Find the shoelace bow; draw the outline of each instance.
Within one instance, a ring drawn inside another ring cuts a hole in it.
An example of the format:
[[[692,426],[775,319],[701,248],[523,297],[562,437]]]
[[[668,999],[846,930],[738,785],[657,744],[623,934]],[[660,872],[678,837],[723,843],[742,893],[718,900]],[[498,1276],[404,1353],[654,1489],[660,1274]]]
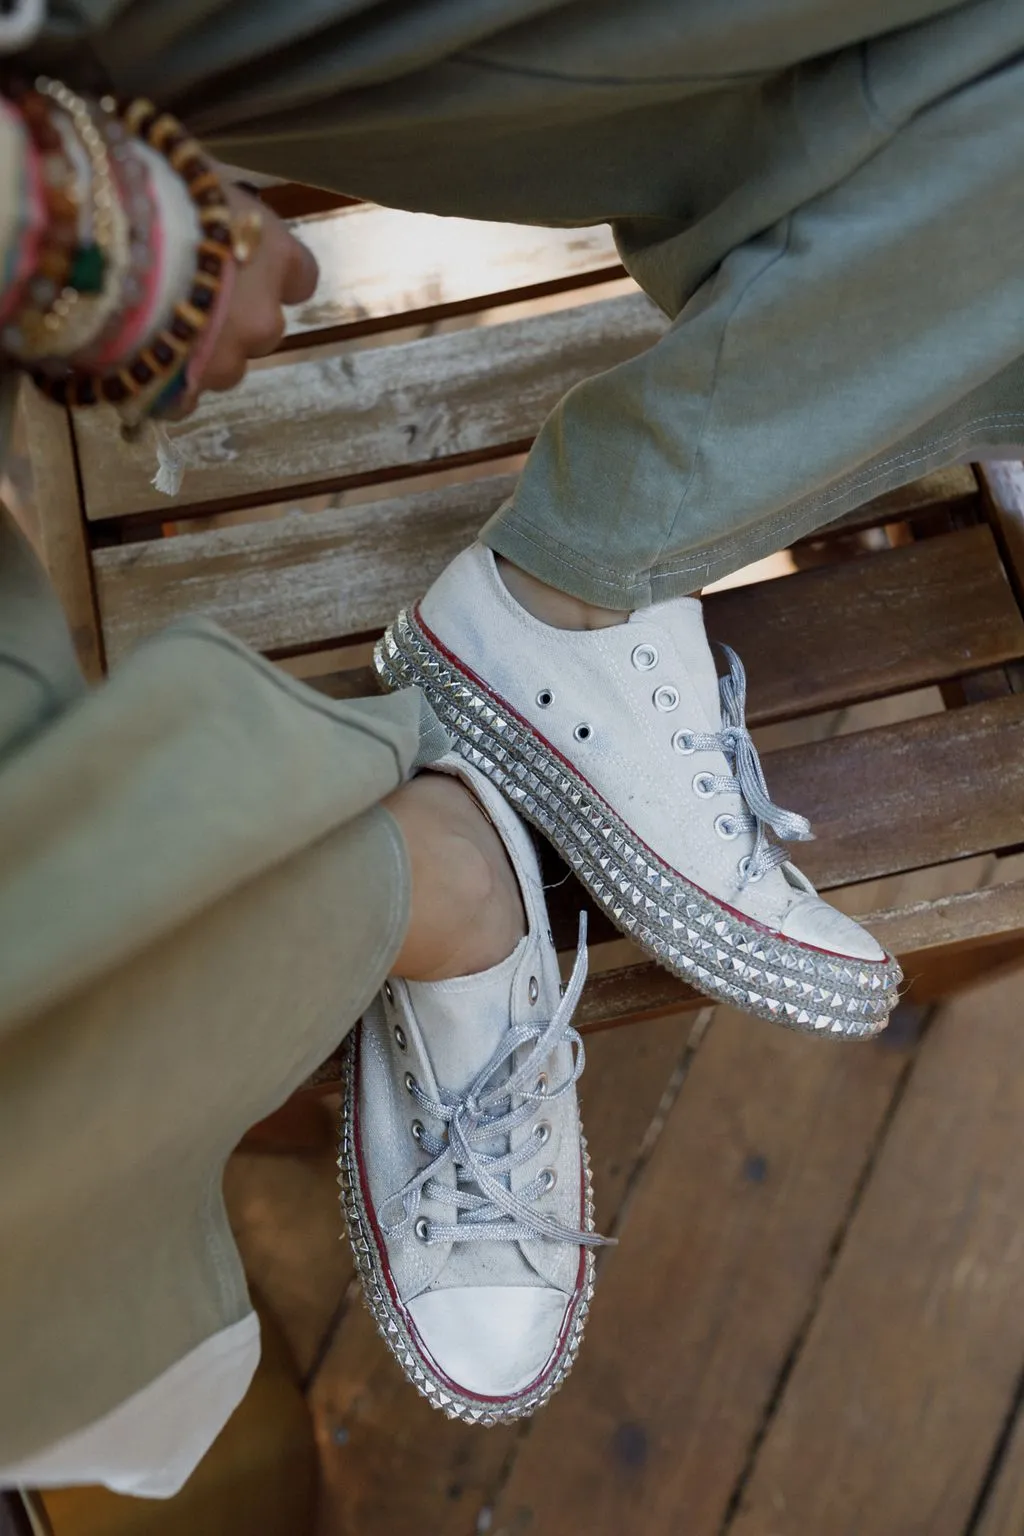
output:
[[[425,1114],[445,1127],[443,1136],[424,1129],[418,1143],[432,1160],[380,1207],[384,1236],[398,1236],[414,1223],[423,1197],[455,1209],[452,1223],[430,1222],[425,1242],[516,1241],[542,1238],[594,1247],[611,1241],[596,1234],[571,1228],[531,1207],[550,1188],[542,1173],[515,1194],[506,1181],[511,1170],[538,1154],[532,1138],[517,1150],[497,1155],[484,1153],[477,1144],[506,1138],[534,1114],[535,1107],[571,1091],[584,1069],[585,1053],[582,1038],[571,1022],[587,975],[586,914],[581,912],[577,955],[567,988],[548,1024],[519,1024],[509,1031],[491,1058],[462,1095],[432,1099],[415,1083],[410,1090]],[[540,1094],[535,1088],[544,1065],[563,1042],[574,1049],[574,1069],[565,1082]],[[532,1041],[534,1046],[520,1065],[502,1078],[502,1072],[518,1051]],[[383,1219],[387,1207],[402,1203],[403,1217],[389,1226]],[[456,1169],[456,1187],[440,1182],[438,1174],[450,1164]],[[522,1104],[511,1107],[521,1094]]]
[[[738,832],[755,832],[754,848],[744,866],[743,886],[788,860],[788,850],[770,841],[769,833],[773,832],[783,842],[814,840],[814,834],[806,817],[776,806],[770,798],[759,756],[745,721],[746,697],[746,674],[741,660],[731,647],[722,644],[721,649],[729,665],[729,673],[719,679],[723,729],[716,733],[686,732],[695,751],[719,751],[729,759],[733,768],[732,775],[703,775],[714,793],[740,794],[750,813],[730,818]]]

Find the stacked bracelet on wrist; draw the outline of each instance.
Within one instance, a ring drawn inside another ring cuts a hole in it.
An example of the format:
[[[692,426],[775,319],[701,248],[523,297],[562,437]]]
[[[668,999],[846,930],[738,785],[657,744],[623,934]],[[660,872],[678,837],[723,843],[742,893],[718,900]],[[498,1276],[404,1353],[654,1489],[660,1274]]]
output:
[[[121,108],[109,97],[93,107],[61,84],[43,78],[31,89],[14,94],[39,160],[47,220],[34,270],[0,336],[0,345],[16,361],[28,367],[39,389],[59,403],[78,406],[106,402],[135,410],[165,396],[210,325],[227,274],[235,258],[244,262],[247,253],[235,249],[231,214],[220,179],[200,147],[175,118],[142,99]],[[178,300],[162,327],[152,333],[146,302],[152,307],[153,269],[160,233],[139,140],[163,157],[188,189],[199,231],[194,269],[187,294]],[[123,361],[125,337],[145,335],[149,338]]]

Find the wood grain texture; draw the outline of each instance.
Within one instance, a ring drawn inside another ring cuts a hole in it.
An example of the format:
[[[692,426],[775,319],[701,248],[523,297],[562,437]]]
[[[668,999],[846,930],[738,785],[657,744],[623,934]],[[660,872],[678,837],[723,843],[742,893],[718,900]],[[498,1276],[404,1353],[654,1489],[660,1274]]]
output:
[[[781,1368],[803,1321],[903,1067],[901,1055],[872,1045],[844,1052],[771,1029],[718,1009],[628,1210],[617,1249],[606,1261],[597,1290],[589,1335],[568,1385],[534,1425],[494,1511],[490,1536],[558,1536],[581,1529],[581,1510],[589,1536],[620,1536],[625,1531],[715,1533]]]
[[[516,478],[506,474],[403,497],[95,551],[97,589],[108,655],[116,661],[144,636],[190,611],[204,613],[256,648],[268,652],[310,648],[382,628],[401,607],[411,604],[513,491]],[[979,526],[838,564],[709,595],[704,604],[710,636],[733,645],[747,664],[752,725],[823,710],[969,673],[1024,655],[1024,623],[1005,579],[989,529]]]
[[[814,882],[824,886],[842,885],[1016,845],[1024,835],[1024,696],[1015,696],[769,754],[765,760],[766,775],[774,800],[797,807],[810,818],[818,840],[796,848],[796,860]],[[998,793],[984,792],[998,784]]]
[[[186,508],[277,501],[298,487],[328,489],[353,478],[496,453],[531,439],[551,409],[573,384],[637,354],[663,334],[667,322],[649,300],[640,294],[585,304],[549,314],[412,342],[259,368],[229,395],[205,397],[194,416],[171,431],[186,468],[179,498],[160,497],[151,484],[154,468],[152,450],[123,442],[111,410],[81,411],[75,424],[89,518],[113,518],[144,511],[179,517]]]
[[[979,526],[750,586],[714,593],[705,602],[709,637],[730,643],[746,661],[752,723],[761,723],[843,706],[975,671],[1024,654],[1024,624],[1006,579],[989,529]]]
[[[283,518],[96,551],[97,586],[108,651],[112,660],[127,652],[143,635],[190,611],[207,615],[262,651],[307,648],[382,627],[404,605],[417,598],[515,488],[516,476],[500,475],[387,500],[290,515]]]
[[[67,411],[51,403],[25,381],[18,397],[32,473],[34,503],[40,554],[65,613],[82,670],[89,681],[98,681],[104,673],[104,653],[81,504],[72,433]]]
[[[357,1302],[344,1317],[310,1394],[324,1468],[325,1498],[330,1510],[329,1535],[348,1530],[367,1536],[464,1536],[478,1527],[479,1510],[488,1505],[506,1458],[513,1452],[521,1431],[515,1428],[480,1429],[447,1421],[410,1389],[385,1348],[364,1308]],[[614,1223],[640,1150],[658,1110],[662,1095],[685,1051],[693,1021],[676,1018],[640,1026],[627,1037],[608,1037],[594,1044],[580,1087],[582,1115],[590,1141],[600,1224],[605,1231]]]
[[[1024,1529],[1024,1414],[1019,1411],[1000,1463],[988,1498],[982,1508],[979,1523],[970,1536],[1020,1536]]]
[[[995,461],[979,467],[991,520],[999,538],[1018,600],[1024,605],[1024,463],[1017,461]]]
[[[333,1316],[352,1280],[353,1267],[349,1246],[341,1241],[334,1134],[323,1152],[304,1156],[273,1156],[261,1151],[237,1150],[228,1161],[224,1181],[226,1206],[248,1280],[268,1302],[287,1340],[298,1375],[303,1377],[314,1363]]]
[[[966,955],[977,954],[980,968],[988,951],[999,965],[1012,955],[1024,962],[1024,879],[955,895],[920,901],[908,906],[866,913],[860,920],[887,950],[899,957],[915,996],[932,999],[942,996],[951,977],[956,976]],[[650,961],[595,971],[587,981],[574,1022],[586,1034],[612,1029],[682,1010],[700,1008],[706,1001],[694,988]],[[339,1080],[340,1054],[327,1060],[304,1086],[315,1090]],[[562,930],[570,932],[584,898],[572,891],[558,903],[563,910]]]
[[[1024,1175],[1024,1043],[1017,990],[996,985],[979,989],[948,1006],[930,1032],[804,1347],[761,1451],[740,1512],[728,1536],[801,1536],[820,1531],[833,1536],[890,1536],[896,1532],[928,1532],[930,1536],[961,1536],[1014,1393],[1024,1356],[1024,1258],[1019,1197]]]
[[[861,921],[886,949],[899,957],[916,996],[934,998],[944,994],[942,983],[966,953],[977,954],[981,966],[988,950],[997,964],[1016,953],[1024,964],[1024,881],[1016,881],[903,907],[867,913]],[[701,994],[651,961],[605,971],[589,978],[576,1017],[576,1024],[586,1033],[646,1017],[655,1017],[674,1008],[701,1006]]]
[[[397,319],[404,325],[506,299],[514,293],[517,299],[579,285],[583,281],[623,275],[609,226],[563,229],[503,224],[414,213],[358,203],[339,211],[294,222],[291,230],[312,252],[320,266],[320,281],[311,300],[289,311],[287,345],[311,339],[310,333],[344,334],[379,327],[382,321]]]

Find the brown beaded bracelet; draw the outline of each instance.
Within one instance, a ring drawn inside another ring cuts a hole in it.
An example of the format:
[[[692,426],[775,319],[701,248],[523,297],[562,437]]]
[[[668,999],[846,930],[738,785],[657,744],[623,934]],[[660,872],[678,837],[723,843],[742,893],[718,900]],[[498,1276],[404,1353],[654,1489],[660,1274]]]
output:
[[[101,100],[101,108],[118,121],[126,134],[142,139],[166,159],[186,184],[197,212],[202,234],[197,250],[197,266],[188,295],[175,304],[171,319],[133,359],[103,376],[70,367],[62,375],[34,369],[31,376],[43,393],[60,404],[85,407],[102,401],[121,406],[179,368],[204,330],[216,305],[226,264],[232,257],[231,211],[226,202],[221,182],[201,148],[175,117],[159,111],[149,100],[136,99],[120,110],[112,97]]]

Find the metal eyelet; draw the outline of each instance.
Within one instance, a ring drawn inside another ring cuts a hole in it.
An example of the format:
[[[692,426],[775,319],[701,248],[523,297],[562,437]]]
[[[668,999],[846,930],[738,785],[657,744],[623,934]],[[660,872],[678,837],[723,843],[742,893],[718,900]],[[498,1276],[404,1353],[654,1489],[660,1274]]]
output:
[[[400,1050],[407,1051],[407,1038],[404,1031],[400,1025],[394,1026],[394,1038]]]
[[[394,1003],[394,993],[390,983],[391,982],[385,981],[383,989],[385,997],[388,1003]]]
[[[404,1082],[407,1091],[412,1094],[418,1085],[415,1078],[411,1072],[407,1071],[404,1075]]]
[[[528,989],[528,998],[531,1005],[536,1005],[539,995],[539,984],[536,976],[531,976],[529,980]]]
[[[420,1143],[424,1133],[425,1128],[419,1119],[412,1121],[411,1130],[411,1134],[414,1141]]]
[[[640,644],[633,649],[631,657],[632,663],[637,670],[648,671],[656,666],[659,658],[657,649],[653,645],[647,644]]]
[[[739,835],[740,828],[734,818],[726,814],[721,814],[715,818],[714,827],[717,834],[725,840],[732,840]]]
[[[672,685],[662,685],[655,690],[652,697],[655,707],[662,712],[671,712],[679,706],[680,698],[679,691]]]
[[[750,856],[743,858],[738,865],[738,872],[742,880],[746,883],[751,884],[755,884],[762,880],[764,876],[764,871],[759,871],[753,875],[749,873],[751,861]]]
[[[548,1080],[547,1074],[541,1073],[538,1078],[535,1089],[535,1094],[543,1097],[547,1094]]]
[[[552,1129],[550,1123],[546,1121],[540,1121],[533,1127],[533,1134],[541,1145],[545,1144],[551,1139]]]
[[[592,729],[590,725],[586,723],[581,723],[575,727],[573,734],[577,741],[582,742],[589,740],[592,734]]]
[[[537,693],[536,700],[537,705],[542,708],[548,708],[552,704],[554,697],[552,690],[546,688]]]
[[[543,1181],[542,1190],[545,1193],[551,1192],[557,1183],[557,1173],[555,1169],[551,1168],[546,1168],[541,1171],[540,1177]]]
[[[429,1241],[430,1231],[430,1225],[428,1220],[423,1217],[419,1217],[414,1224],[414,1231],[418,1240],[425,1243]]]
[[[707,772],[695,774],[692,784],[693,791],[699,798],[711,798],[715,793],[713,775]]]
[[[691,755],[695,752],[694,739],[694,733],[686,730],[679,730],[672,736],[672,746],[679,753],[683,755]]]

